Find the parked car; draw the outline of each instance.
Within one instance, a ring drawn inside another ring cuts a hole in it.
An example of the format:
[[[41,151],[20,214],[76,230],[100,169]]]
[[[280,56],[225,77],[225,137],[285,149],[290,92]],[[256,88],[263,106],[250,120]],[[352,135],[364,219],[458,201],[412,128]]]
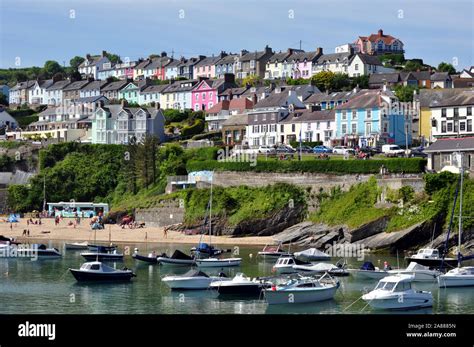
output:
[[[355,154],[355,150],[351,148],[349,148],[345,146],[337,146],[333,147],[333,153],[338,154],[347,155],[345,154],[353,155]]]
[[[417,148],[412,148],[410,153],[410,157],[414,157],[427,158],[428,155],[424,152],[423,153],[424,148],[422,147],[415,147]]]
[[[405,150],[401,148],[397,145],[392,145],[394,144],[390,145],[383,145],[382,148],[382,153],[389,157],[403,156],[405,154]]]
[[[261,145],[258,150],[258,153],[265,154],[274,154],[276,153],[276,149],[272,146],[266,145]]]
[[[302,145],[301,148],[301,152],[304,153],[313,153],[313,148],[307,145]],[[298,146],[295,150],[298,152],[300,152],[300,147]]]
[[[276,153],[282,154],[287,153],[294,153],[297,151],[291,147],[285,146],[286,145],[281,145],[276,148]]]
[[[313,149],[313,153],[331,153],[334,151],[331,148],[321,145],[317,146],[316,145]]]

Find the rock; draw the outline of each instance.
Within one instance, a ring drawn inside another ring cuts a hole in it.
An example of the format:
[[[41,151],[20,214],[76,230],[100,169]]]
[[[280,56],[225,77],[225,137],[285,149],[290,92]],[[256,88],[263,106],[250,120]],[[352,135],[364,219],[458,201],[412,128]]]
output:
[[[313,247],[314,247],[318,249],[322,249],[326,248],[326,245],[329,245],[344,238],[344,233],[343,235],[342,229],[336,231],[332,231],[328,233],[323,237],[322,237],[315,242],[310,244],[312,248]]]
[[[379,233],[383,232],[387,226],[389,221],[389,217],[385,216],[370,222],[362,226],[352,230],[345,229],[344,231],[345,241],[352,243]]]
[[[304,246],[320,248],[324,248],[326,245],[344,238],[343,227],[341,226],[333,226],[333,227],[323,224],[317,224],[310,222],[302,222],[284,230],[284,231],[274,236],[275,240],[285,243],[291,243],[300,246]]]

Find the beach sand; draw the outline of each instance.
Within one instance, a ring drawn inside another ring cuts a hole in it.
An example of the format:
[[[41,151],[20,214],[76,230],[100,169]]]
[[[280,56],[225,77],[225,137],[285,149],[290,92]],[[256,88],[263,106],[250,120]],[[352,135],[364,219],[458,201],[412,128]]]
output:
[[[54,226],[54,219],[42,219],[42,225],[27,225],[27,219],[23,218],[17,223],[12,223],[12,228],[8,222],[0,222],[0,235],[16,238],[20,242],[28,242],[39,240],[43,242],[52,241],[72,241],[79,242],[86,241],[90,243],[94,243],[94,237],[97,242],[109,242],[109,233],[110,235],[110,241],[114,243],[136,243],[145,242],[145,234],[148,242],[161,243],[197,244],[200,239],[200,235],[186,235],[182,233],[174,231],[168,231],[165,238],[164,227],[148,227],[137,229],[122,228],[117,225],[105,225],[105,229],[96,231],[91,230],[88,219],[81,220],[81,224],[75,227],[66,224],[74,219],[67,218],[62,220],[58,226]],[[233,245],[265,245],[273,242],[272,237],[244,237],[234,238],[223,236],[212,236],[212,243],[216,244]],[[22,236],[23,229],[29,229],[30,233],[29,237]],[[208,242],[209,238],[205,237],[202,242]]]

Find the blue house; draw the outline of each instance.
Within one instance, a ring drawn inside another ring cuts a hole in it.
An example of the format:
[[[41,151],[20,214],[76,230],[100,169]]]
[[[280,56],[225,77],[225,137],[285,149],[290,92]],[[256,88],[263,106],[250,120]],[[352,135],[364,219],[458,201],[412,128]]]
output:
[[[411,134],[412,132],[410,119],[406,112],[407,107],[403,107],[394,94],[388,91],[368,90],[362,90],[354,97],[347,102],[336,107],[336,137],[341,144],[350,147],[356,147],[375,146],[385,144],[396,144],[401,146],[405,146],[406,140],[410,146],[412,139]]]

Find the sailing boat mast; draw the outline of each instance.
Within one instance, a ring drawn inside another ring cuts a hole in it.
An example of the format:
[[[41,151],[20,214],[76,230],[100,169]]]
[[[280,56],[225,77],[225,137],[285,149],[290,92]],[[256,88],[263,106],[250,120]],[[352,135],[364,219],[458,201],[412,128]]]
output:
[[[210,194],[209,213],[209,245],[211,245],[212,226],[212,207],[213,189],[213,173],[212,171],[211,180]]]
[[[463,154],[464,153],[460,152],[460,176],[461,174],[460,181],[460,197],[459,212],[458,229],[459,227],[458,234],[458,267],[461,267],[461,255],[462,233],[462,217],[463,195],[463,181],[464,175],[463,160]]]

